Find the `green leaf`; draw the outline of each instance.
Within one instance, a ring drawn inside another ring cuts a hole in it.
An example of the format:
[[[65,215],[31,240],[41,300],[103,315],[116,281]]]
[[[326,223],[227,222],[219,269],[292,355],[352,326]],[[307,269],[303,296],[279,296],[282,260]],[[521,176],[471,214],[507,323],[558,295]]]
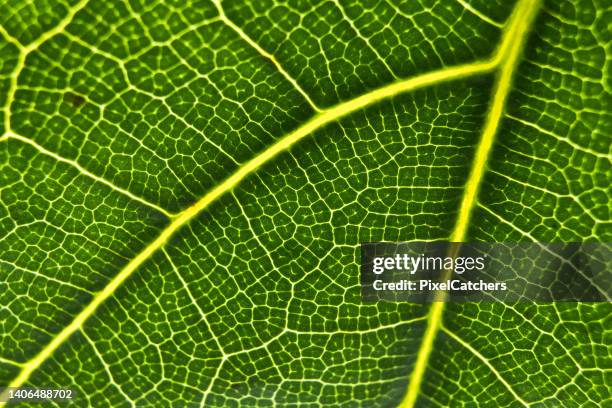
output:
[[[10,0],[0,3],[0,294],[0,386],[73,389],[77,406],[175,405],[180,406],[427,406],[556,407],[603,406],[612,399],[610,380],[611,303],[504,304],[500,303],[365,303],[360,299],[359,242],[443,240],[466,241],[611,241],[610,206],[612,107],[610,56],[612,6],[605,0],[496,1],[468,0],[274,2],[270,1],[37,1],[26,3]]]

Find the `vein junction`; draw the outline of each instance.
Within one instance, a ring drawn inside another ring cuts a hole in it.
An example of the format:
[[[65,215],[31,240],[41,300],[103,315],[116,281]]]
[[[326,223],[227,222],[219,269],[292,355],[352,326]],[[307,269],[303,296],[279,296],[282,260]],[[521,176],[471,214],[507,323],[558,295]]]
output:
[[[530,27],[539,7],[539,0],[521,0],[507,24],[500,46],[494,57],[495,64],[498,70],[495,84],[492,95],[492,103],[486,119],[481,139],[478,145],[470,174],[468,178],[456,223],[450,238],[451,242],[463,242],[466,237],[472,210],[474,206],[485,170],[487,161],[504,109],[506,100],[511,88],[513,74],[516,68]],[[441,326],[445,303],[442,299],[433,303],[429,313],[428,322],[404,399],[400,404],[400,408],[411,408],[415,406],[433,345]]]
[[[469,177],[457,224],[452,237],[452,241],[462,241],[465,236],[471,210],[474,204],[490,148],[491,148],[507,95],[510,89],[511,81],[529,25],[537,9],[537,0],[521,0],[507,24],[499,48],[489,59],[445,68],[396,82],[319,112],[307,122],[278,140],[270,147],[242,165],[229,177],[216,186],[190,207],[175,215],[169,214],[171,222],[156,239],[134,258],[99,292],[93,297],[91,302],[34,357],[21,365],[21,371],[8,387],[19,387],[28,381],[32,373],[46,361],[71,335],[80,330],[101,304],[114,294],[117,288],[157,251],[163,248],[173,234],[216,200],[236,187],[248,176],[275,157],[317,130],[352,113],[391,97],[429,86],[497,70],[498,77],[494,91],[492,106],[487,119],[472,171]],[[414,370],[411,376],[407,393],[401,406],[410,408],[414,405],[432,346],[440,325],[444,302],[433,303],[428,319],[428,325]],[[7,106],[10,106],[16,88],[17,76],[23,65],[29,47],[22,47],[17,71],[12,77]],[[10,117],[6,114],[6,134],[0,137],[0,142],[11,138],[24,139],[11,131],[9,125]],[[87,2],[81,1],[71,13],[72,17]],[[70,20],[66,19],[54,33],[61,31]]]

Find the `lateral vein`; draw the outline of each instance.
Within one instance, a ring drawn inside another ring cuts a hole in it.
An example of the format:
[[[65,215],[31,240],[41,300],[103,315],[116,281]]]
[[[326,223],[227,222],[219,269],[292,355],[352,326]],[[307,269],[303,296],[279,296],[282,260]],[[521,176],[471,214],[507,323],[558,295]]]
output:
[[[33,50],[38,48],[42,44],[51,38],[60,33],[71,23],[77,13],[81,10],[87,5],[89,0],[80,0],[77,4],[70,8],[69,8],[68,12],[60,22],[54,27],[48,31],[45,32],[35,40],[29,44],[23,47],[24,54],[28,55],[27,54]]]
[[[475,204],[490,152],[504,111],[505,105],[512,83],[512,78],[524,45],[526,37],[539,8],[540,0],[520,0],[508,22],[503,34],[501,43],[492,60],[497,69],[497,76],[493,92],[493,98],[491,106],[486,118],[481,138],[476,150],[474,162],[466,183],[464,193],[455,226],[450,236],[450,242],[464,242],[466,235],[472,211]],[[440,330],[445,303],[443,298],[432,303],[428,316],[427,326],[417,356],[416,362],[409,381],[406,393],[399,406],[401,408],[411,408],[415,407],[422,383],[437,334]]]
[[[482,20],[494,26],[499,28],[503,27],[503,24],[496,21],[492,19],[472,6],[470,4],[463,0],[456,0],[465,9]]]
[[[468,343],[447,328],[442,326],[442,331],[452,338],[458,343],[469,351],[475,356],[490,369],[490,370],[496,377],[514,397],[514,398],[524,406],[528,408],[529,404],[521,398],[495,368],[479,351],[474,348]]]
[[[114,190],[130,198],[156,210],[164,214],[169,218],[175,216],[163,208],[140,197],[135,195],[127,190],[117,186],[105,179],[97,176],[84,168],[78,162],[64,158],[46,149],[37,143],[30,139],[10,131],[5,136],[5,138],[18,140],[31,146],[38,150],[39,152],[56,160],[67,164],[79,171],[82,174],[109,187]]]
[[[274,55],[270,54],[252,39],[226,15],[220,3],[220,0],[213,0],[222,21],[229,27],[262,56],[272,62],[276,68],[293,86],[306,100],[309,104],[317,113],[322,111],[305,91],[289,73],[283,68]]]
[[[190,288],[188,284],[183,277],[177,267],[168,253],[165,248],[162,247],[161,250],[171,266],[173,271],[180,281],[194,307],[198,310],[200,316],[206,327],[210,332],[213,339],[220,353],[225,357],[225,352],[221,343],[208,320],[207,314],[205,312],[201,307],[197,301]]]
[[[4,108],[4,130],[5,134],[0,140],[4,139],[6,135],[10,130],[11,126],[11,106],[14,101],[15,94],[17,89],[17,83],[18,77],[23,69],[25,62],[26,54],[21,50],[20,50],[14,70],[11,74],[9,80],[9,86],[7,92],[6,100]]]
[[[20,50],[24,48],[23,44],[15,37],[13,36],[0,24],[0,36],[4,37],[4,39],[8,42],[12,44]]]
[[[1,357],[0,358],[0,363],[14,366],[19,367],[23,365],[23,364],[12,360]]]
[[[232,190],[243,180],[279,154],[287,150],[301,140],[324,126],[359,110],[393,96],[430,86],[491,71],[496,66],[491,59],[457,66],[448,67],[390,84],[335,106],[319,113],[304,124],[280,139],[261,153],[242,165],[238,170],[206,194],[192,206],[175,215],[170,224],[161,232],[159,236],[146,247],[134,258],[99,292],[95,294],[90,303],[35,356],[23,364],[23,368],[16,378],[10,383],[9,387],[20,387],[28,380],[31,374],[55,352],[74,332],[78,331],[99,306],[106,300],[133,274],[135,270],[154,254],[157,250],[161,249],[175,232],[224,194]]]
[[[25,59],[30,53],[39,47],[45,42],[56,35],[62,32],[73,20],[76,14],[86,6],[89,0],[81,0],[74,6],[68,9],[66,16],[56,26],[40,35],[36,40],[26,45],[20,43],[17,39],[13,37],[2,27],[0,27],[0,35],[4,36],[7,40],[15,45],[19,49],[19,53],[14,71],[11,73],[9,87],[4,108],[5,109],[4,120],[4,132],[7,133],[11,130],[10,120],[11,122],[11,106],[13,102],[17,88],[17,81],[19,76],[25,65]],[[0,139],[0,141],[5,140],[5,134]]]

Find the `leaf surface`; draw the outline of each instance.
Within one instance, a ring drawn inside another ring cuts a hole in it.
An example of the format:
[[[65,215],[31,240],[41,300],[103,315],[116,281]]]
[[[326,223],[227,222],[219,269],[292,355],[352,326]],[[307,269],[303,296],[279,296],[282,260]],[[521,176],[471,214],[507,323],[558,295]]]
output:
[[[509,304],[493,303],[441,304],[365,303],[359,298],[359,242],[428,240],[505,241],[611,241],[609,187],[611,178],[610,5],[604,0],[519,1],[310,2],[123,2],[91,0],[61,4],[4,2],[0,7],[0,98],[3,103],[0,148],[0,385],[74,388],[78,405],[114,406],[174,404],[213,406],[257,405],[436,406],[596,406],[610,400],[610,303]]]

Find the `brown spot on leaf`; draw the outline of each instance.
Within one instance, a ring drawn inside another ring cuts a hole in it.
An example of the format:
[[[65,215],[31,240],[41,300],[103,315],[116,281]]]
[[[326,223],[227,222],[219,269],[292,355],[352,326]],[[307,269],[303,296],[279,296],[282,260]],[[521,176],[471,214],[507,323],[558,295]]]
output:
[[[82,96],[71,92],[66,92],[64,95],[64,100],[67,104],[68,103],[74,107],[74,108],[78,108],[82,106],[86,101],[85,97]]]

